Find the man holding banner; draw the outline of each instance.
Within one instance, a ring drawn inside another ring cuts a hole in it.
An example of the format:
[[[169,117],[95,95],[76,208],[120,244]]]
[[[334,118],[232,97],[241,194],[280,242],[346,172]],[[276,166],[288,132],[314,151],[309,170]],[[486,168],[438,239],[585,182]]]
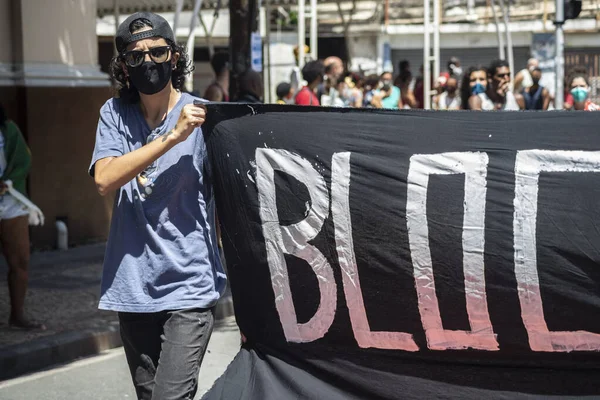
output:
[[[211,179],[211,170],[206,161],[206,147],[200,127],[205,120],[205,110],[200,100],[181,92],[190,64],[184,47],[177,45],[171,28],[164,18],[152,13],[145,12],[132,14],[119,27],[116,38],[116,47],[119,53],[111,63],[111,77],[119,83],[119,98],[112,98],[101,108],[94,152],[89,170],[101,195],[116,192],[111,225],[103,268],[100,309],[118,311],[122,340],[138,399],[192,399],[196,393],[198,373],[214,323],[213,309],[224,290],[226,279],[220,260],[215,231],[215,213]]]

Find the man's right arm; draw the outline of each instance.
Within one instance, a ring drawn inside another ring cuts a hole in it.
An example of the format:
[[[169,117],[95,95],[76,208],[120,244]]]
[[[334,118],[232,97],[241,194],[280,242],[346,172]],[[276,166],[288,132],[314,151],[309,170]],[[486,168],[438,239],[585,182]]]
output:
[[[196,127],[199,127],[205,121],[205,111],[204,107],[191,104],[187,104],[182,110],[175,127],[164,135],[138,149],[116,157],[107,157],[97,160],[93,166],[93,174],[97,189],[100,195],[104,196],[121,187],[133,179],[146,168],[177,144],[186,140]]]
[[[171,131],[162,138],[155,140],[148,144],[136,150],[118,157],[109,157],[98,160],[95,164],[94,171],[94,177],[97,188],[100,195],[104,196],[118,189],[134,178],[157,159],[177,144],[175,137]]]

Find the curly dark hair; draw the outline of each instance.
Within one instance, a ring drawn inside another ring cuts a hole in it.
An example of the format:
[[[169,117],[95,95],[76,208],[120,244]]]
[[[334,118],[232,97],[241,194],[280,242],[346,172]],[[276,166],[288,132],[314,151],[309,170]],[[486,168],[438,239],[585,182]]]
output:
[[[487,75],[488,73],[486,68],[481,65],[476,65],[478,66],[473,66],[468,69],[463,76],[461,83],[460,93],[462,109],[466,110],[470,110],[469,99],[472,93],[470,85],[470,77],[473,72],[479,71],[483,71]]]
[[[120,54],[112,58],[109,67],[109,74],[115,86],[118,97],[129,103],[137,103],[140,98],[138,90],[129,83],[129,80],[124,71],[123,55]],[[171,46],[171,58],[175,53],[179,53],[179,58],[172,73],[171,80],[174,88],[180,90],[184,87],[185,77],[193,71],[194,67],[188,56],[186,48],[175,43],[170,40],[166,39],[168,45]],[[129,29],[131,33],[138,31],[143,28],[147,27],[154,28],[148,19],[137,19],[131,23]]]

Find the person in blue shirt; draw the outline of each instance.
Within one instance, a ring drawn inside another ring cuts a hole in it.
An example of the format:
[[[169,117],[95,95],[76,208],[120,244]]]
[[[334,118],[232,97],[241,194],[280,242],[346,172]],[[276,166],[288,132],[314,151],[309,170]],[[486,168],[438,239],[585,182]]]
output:
[[[181,92],[186,74],[190,72],[190,63],[184,48],[177,44],[171,28],[165,19],[151,12],[134,13],[119,26],[115,40],[118,55],[111,61],[110,72],[119,89],[119,97],[108,100],[101,109],[93,155],[89,171],[101,195],[116,193],[104,264],[99,309],[118,311],[122,340],[138,399],[192,399],[197,389],[198,373],[214,324],[213,309],[225,289],[226,279],[220,260],[215,229],[214,191],[210,185],[210,167],[201,128],[205,118],[205,110],[197,98]]]

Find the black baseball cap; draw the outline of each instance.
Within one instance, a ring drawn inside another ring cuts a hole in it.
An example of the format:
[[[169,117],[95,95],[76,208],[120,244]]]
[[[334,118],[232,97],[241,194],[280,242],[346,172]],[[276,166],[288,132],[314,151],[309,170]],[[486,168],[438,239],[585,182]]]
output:
[[[138,40],[154,37],[160,37],[175,42],[174,34],[168,22],[162,17],[156,14],[149,12],[136,12],[130,16],[122,23],[118,27],[115,39],[116,48],[119,53],[124,52],[129,44]],[[130,31],[131,24],[138,19],[145,19],[149,21],[153,29],[133,34]]]

